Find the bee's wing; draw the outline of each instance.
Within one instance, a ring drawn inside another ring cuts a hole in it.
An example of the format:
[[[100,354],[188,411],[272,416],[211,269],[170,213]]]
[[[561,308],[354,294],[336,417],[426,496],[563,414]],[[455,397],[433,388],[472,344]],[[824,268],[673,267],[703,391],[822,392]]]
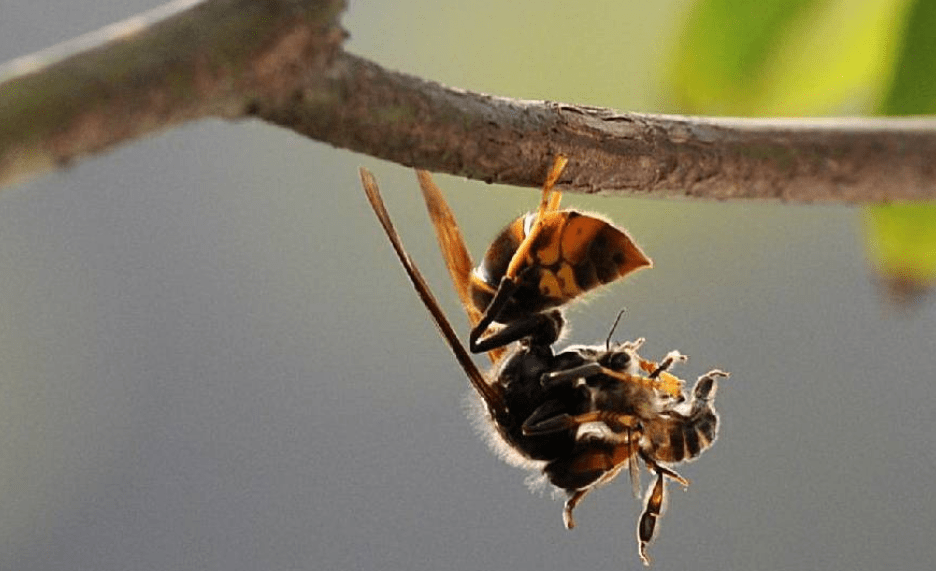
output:
[[[641,485],[640,480],[640,468],[637,459],[638,455],[636,442],[633,440],[636,436],[634,431],[629,431],[629,439],[631,439],[629,445],[633,449],[633,453],[628,457],[628,467],[633,497],[639,498]]]
[[[454,216],[438,186],[434,182],[427,171],[417,169],[416,172],[429,215],[436,232],[441,251],[457,294],[468,316],[470,328],[474,328],[482,318],[482,314],[473,303],[470,286],[474,265]],[[505,348],[500,347],[487,352],[491,361],[496,363],[505,352]]]
[[[360,167],[360,174],[363,187],[370,203],[406,272],[440,332],[468,377],[471,384],[492,411],[500,411],[504,408],[502,395],[490,384],[471,359],[470,355],[461,343],[415,264],[404,249],[402,242],[393,225],[382,199],[374,176],[367,169]]]

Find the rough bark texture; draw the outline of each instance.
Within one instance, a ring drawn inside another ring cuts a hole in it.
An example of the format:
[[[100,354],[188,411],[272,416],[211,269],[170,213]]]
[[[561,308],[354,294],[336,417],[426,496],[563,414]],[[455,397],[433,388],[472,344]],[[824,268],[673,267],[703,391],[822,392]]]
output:
[[[346,35],[337,23],[345,0],[212,0],[192,6],[190,1],[177,2],[76,40],[79,51],[59,60],[58,49],[9,62],[0,73],[0,184],[65,165],[79,157],[100,152],[119,143],[190,121],[211,116],[231,118],[245,117],[252,101],[259,99],[278,106],[295,91],[309,69],[328,70]]]
[[[835,201],[848,202],[936,198],[936,122],[929,119],[853,119],[777,120],[714,118],[641,114],[551,102],[514,100],[455,89],[385,69],[353,55],[342,54],[335,60],[333,73],[312,83],[302,100],[285,107],[257,107],[257,116],[328,143],[410,166],[505,184],[539,186],[555,152],[572,158],[559,184],[575,191],[620,194],[646,193],[714,198],[765,198],[804,201]]]
[[[211,116],[232,119],[256,117],[337,146],[407,165],[492,182],[538,187],[554,154],[563,152],[571,159],[559,185],[568,190],[619,194],[851,202],[936,199],[936,119],[886,119],[764,120],[651,115],[541,101],[522,101],[464,91],[388,70],[340,49],[345,33],[337,23],[345,0],[209,0],[199,5],[176,1],[177,11],[166,17],[167,9],[110,27],[85,39],[94,45],[57,61],[43,54],[11,63],[0,75],[7,78],[0,84],[0,184],[67,164],[72,160],[183,122]]]

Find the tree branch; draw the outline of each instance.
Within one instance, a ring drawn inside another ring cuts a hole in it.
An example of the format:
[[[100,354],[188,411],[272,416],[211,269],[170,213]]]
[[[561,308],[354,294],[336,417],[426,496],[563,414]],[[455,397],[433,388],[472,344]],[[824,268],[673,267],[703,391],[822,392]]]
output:
[[[875,119],[762,120],[651,115],[541,101],[524,101],[467,92],[389,70],[340,49],[345,34],[337,22],[344,0],[211,0],[191,8],[188,0],[170,6],[184,9],[163,20],[162,13],[139,18],[91,37],[97,46],[56,62],[45,63],[23,72],[23,59],[12,64],[15,74],[0,85],[0,183],[56,166],[181,122],[210,116],[234,119],[255,116],[330,144],[410,166],[488,181],[530,186],[539,186],[554,153],[565,153],[572,159],[560,182],[563,188],[587,192],[692,196],[711,198],[770,198],[797,201],[853,202],[936,199],[936,119]]]
[[[294,95],[309,75],[318,76],[328,70],[346,35],[337,22],[345,0],[211,0],[198,4],[191,0],[177,0],[160,8],[44,52],[8,63],[0,73],[0,184],[67,164],[76,158],[97,153],[122,142],[189,121],[207,117],[244,118],[254,99],[281,106]],[[58,53],[77,46],[91,46],[61,60]]]

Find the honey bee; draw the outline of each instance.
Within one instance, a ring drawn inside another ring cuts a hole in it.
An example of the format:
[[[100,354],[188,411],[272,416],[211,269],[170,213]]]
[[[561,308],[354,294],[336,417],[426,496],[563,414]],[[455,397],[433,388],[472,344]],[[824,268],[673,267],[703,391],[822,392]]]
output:
[[[684,382],[668,370],[685,357],[673,351],[658,363],[638,356],[644,339],[612,345],[611,333],[603,346],[573,345],[558,353],[552,349],[565,323],[560,307],[587,291],[651,263],[627,235],[604,220],[569,210],[558,210],[559,194],[552,189],[567,161],[561,156],[548,173],[539,210],[515,220],[499,235],[476,271],[447,202],[426,172],[416,171],[450,274],[472,326],[468,344],[473,352],[487,352],[495,366],[489,377],[482,374],[459,339],[392,225],[373,175],[361,168],[361,179],[369,201],[413,285],[483,403],[491,434],[507,461],[533,469],[567,496],[562,518],[567,528],[574,528],[573,508],[593,489],[614,479],[627,466],[636,496],[639,485],[639,459],[658,477],[647,493],[637,530],[640,558],[649,565],[646,550],[664,508],[666,477],[688,487],[688,482],[666,465],[694,459],[713,444],[717,434],[717,416],[712,404],[718,378],[728,374],[716,369],[699,378],[688,402],[683,390]],[[494,323],[502,327],[482,337]]]
[[[712,405],[719,377],[727,377],[728,373],[715,369],[698,378],[688,402],[681,391],[675,395],[671,381],[659,380],[674,363],[687,359],[677,352],[671,352],[658,364],[642,359],[637,353],[645,339],[611,345],[610,338],[604,347],[571,345],[559,354],[563,368],[542,374],[539,382],[549,390],[579,386],[586,394],[585,400],[577,402],[578,414],[561,413],[542,416],[534,413],[524,421],[522,429],[525,434],[545,436],[573,431],[575,444],[570,452],[557,457],[543,467],[543,473],[551,484],[566,491],[568,497],[563,512],[563,521],[570,530],[575,526],[572,510],[584,497],[598,486],[613,480],[626,465],[629,471],[635,497],[639,489],[638,457],[658,476],[647,494],[643,511],[638,522],[637,535],[640,559],[648,565],[647,546],[654,537],[657,520],[662,514],[665,497],[664,476],[688,487],[688,481],[667,466],[695,459],[713,444],[717,436],[718,416]],[[578,366],[566,367],[576,358],[582,362]],[[651,372],[645,373],[648,364],[654,366]]]

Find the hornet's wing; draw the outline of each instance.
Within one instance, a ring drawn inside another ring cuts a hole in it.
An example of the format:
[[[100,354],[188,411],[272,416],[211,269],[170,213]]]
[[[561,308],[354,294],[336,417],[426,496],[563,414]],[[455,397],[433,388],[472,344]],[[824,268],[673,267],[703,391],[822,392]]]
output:
[[[468,352],[460,342],[454,330],[444,314],[422,275],[404,248],[401,240],[393,225],[382,199],[374,175],[361,166],[360,173],[363,187],[370,203],[377,217],[407,274],[437,327],[467,375],[472,386],[479,394],[492,412],[497,413],[504,409],[503,396],[495,387],[491,385],[473,362]]]

